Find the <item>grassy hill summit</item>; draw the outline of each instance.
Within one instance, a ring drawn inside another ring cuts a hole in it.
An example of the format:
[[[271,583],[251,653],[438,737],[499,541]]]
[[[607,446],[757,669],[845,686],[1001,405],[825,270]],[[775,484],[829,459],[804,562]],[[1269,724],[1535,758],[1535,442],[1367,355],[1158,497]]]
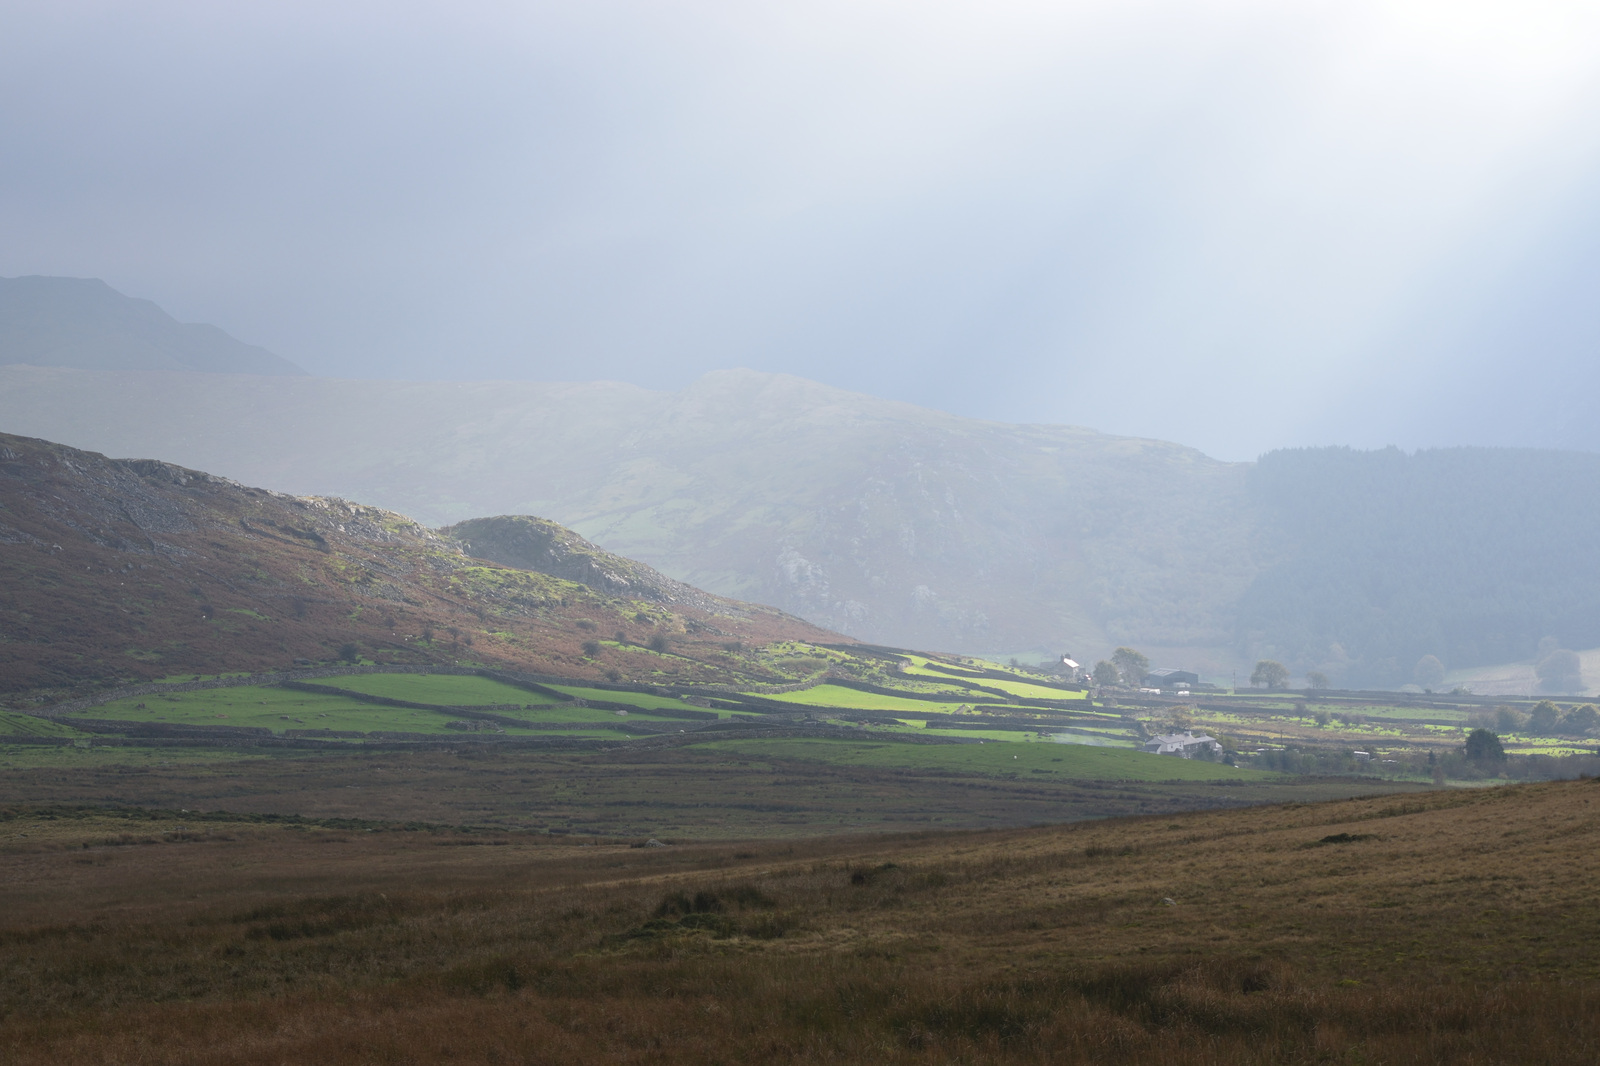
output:
[[[180,323],[152,302],[124,296],[99,279],[43,276],[0,278],[0,363],[99,370],[171,370],[260,375],[304,375],[302,368],[262,348],[241,342],[213,325]]]
[[[727,601],[667,577],[647,565],[601,549],[573,531],[547,519],[520,515],[473,519],[438,530],[440,534],[459,543],[467,554],[508,566],[547,574],[613,594],[667,604],[692,604],[712,612]]]

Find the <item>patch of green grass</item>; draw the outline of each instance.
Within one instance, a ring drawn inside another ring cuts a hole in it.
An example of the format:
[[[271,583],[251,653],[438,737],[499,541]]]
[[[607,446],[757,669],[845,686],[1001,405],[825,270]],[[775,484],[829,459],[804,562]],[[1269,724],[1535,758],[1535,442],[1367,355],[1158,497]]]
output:
[[[867,710],[938,713],[954,713],[964,702],[970,705],[970,701],[934,702],[861,691],[832,684],[823,684],[804,690],[767,696],[763,698],[804,706]]]
[[[551,697],[488,678],[441,674],[394,673],[348,676],[320,679],[316,683],[365,694],[415,702],[457,706],[485,706],[502,704],[539,705],[557,703]]]
[[[1081,700],[1087,698],[1087,693],[1080,690],[1068,691],[1020,681],[984,678],[977,680],[979,684],[1002,690],[1014,696],[1032,699],[1071,700]]]
[[[643,710],[660,709],[685,710],[706,713],[707,709],[696,707],[680,699],[633,692],[615,691],[571,685],[550,685],[553,689],[581,699],[623,704]],[[732,713],[724,710],[715,710],[719,717],[729,717]]]
[[[195,726],[224,726],[266,728],[279,735],[290,730],[328,730],[336,732],[460,735],[460,731],[449,729],[447,723],[457,720],[449,711],[388,707],[338,696],[261,686],[252,686],[126,699],[87,709],[80,717],[134,723],[168,723]],[[609,723],[621,720],[612,711],[546,702],[532,710],[496,712],[502,717],[519,719],[530,723]],[[567,734],[621,737],[620,732],[585,729],[581,724],[572,730],[522,729],[501,723],[490,728],[503,729],[510,735],[546,736]]]
[[[837,765],[951,771],[996,775],[1036,771],[1076,780],[1187,781],[1241,780],[1266,781],[1282,779],[1282,775],[1118,748],[1063,744],[990,743],[957,745],[939,745],[804,738],[789,740],[725,740],[695,746],[726,751],[754,758],[781,758],[825,762]]]
[[[87,735],[75,729],[49,719],[13,712],[0,711],[0,737],[7,736],[79,737]]]
[[[279,734],[294,729],[326,729],[338,731],[443,733],[449,715],[431,711],[385,707],[342,697],[261,686],[241,686],[172,694],[135,697],[90,707],[77,717],[135,723],[156,722],[198,726],[224,726],[265,728]]]

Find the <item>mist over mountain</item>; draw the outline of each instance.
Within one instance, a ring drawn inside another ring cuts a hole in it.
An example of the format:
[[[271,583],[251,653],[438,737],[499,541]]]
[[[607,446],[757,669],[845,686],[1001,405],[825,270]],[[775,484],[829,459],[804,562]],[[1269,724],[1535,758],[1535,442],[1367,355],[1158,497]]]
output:
[[[903,646],[1007,654],[1070,652],[1090,659],[1130,643],[1157,661],[1221,677],[1264,656],[1353,685],[1403,685],[1426,654],[1454,669],[1531,657],[1544,638],[1566,647],[1600,646],[1600,558],[1586,534],[1600,516],[1600,456],[1524,449],[1442,449],[1415,453],[1312,449],[1270,453],[1257,464],[1220,462],[1179,444],[1111,436],[1083,428],[983,422],[846,392],[792,377],[744,371],[717,372],[676,393],[616,383],[420,383],[168,373],[104,373],[16,366],[0,368],[0,428],[124,456],[155,456],[285,491],[364,499],[438,525],[489,515],[540,515],[700,589],[774,606],[855,637]],[[511,519],[462,527],[493,558],[541,550],[538,525]]]
[[[1419,450],[1288,449],[1266,454],[1247,474],[1259,535],[1276,543],[1279,562],[1264,567],[1237,604],[1238,646],[1372,686],[1394,687],[1411,682],[1418,659],[1432,654],[1453,667],[1531,659],[1544,639],[1572,648],[1600,647],[1600,546],[1592,531],[1600,525],[1600,455],[1531,449],[1455,448]]]
[[[213,325],[178,322],[153,302],[124,296],[97,278],[28,276],[0,279],[0,363],[99,370],[174,370],[263,375],[304,375],[302,368],[264,349],[239,341]]]

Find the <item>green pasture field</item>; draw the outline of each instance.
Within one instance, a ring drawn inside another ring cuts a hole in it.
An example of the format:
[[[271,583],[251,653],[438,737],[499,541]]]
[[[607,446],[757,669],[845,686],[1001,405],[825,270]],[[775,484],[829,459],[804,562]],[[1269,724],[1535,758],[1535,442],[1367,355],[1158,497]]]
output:
[[[865,728],[875,731],[902,732],[909,731],[957,739],[982,740],[990,742],[1029,743],[1050,742],[1061,727],[1041,722],[1038,729],[1030,731],[991,729],[953,729],[937,721],[908,720],[896,720],[891,723],[874,722]],[[857,723],[839,723],[853,725]]]
[[[1109,747],[1045,743],[994,743],[955,745],[924,745],[858,740],[797,738],[778,740],[722,740],[694,746],[700,750],[717,750],[758,758],[808,760],[843,766],[914,769],[995,775],[1024,774],[1082,780],[1173,781],[1268,781],[1284,779],[1280,774]]]
[[[444,725],[455,718],[447,711],[425,711],[416,707],[389,707],[339,696],[259,685],[124,698],[88,709],[75,717],[126,722],[170,722],[176,725],[240,725],[283,733],[289,730],[333,730],[342,733],[457,733]],[[480,677],[456,677],[452,675],[368,674],[349,679],[337,676],[332,682],[403,679],[407,677],[454,682],[481,682],[454,690],[454,696],[486,704],[485,695],[514,692],[527,696],[534,709],[497,711],[498,716],[530,723],[580,722],[618,722],[619,715],[602,707],[576,707]],[[504,727],[509,735],[547,736],[568,734],[623,737],[612,731]],[[687,703],[631,693],[607,693],[648,701],[659,707],[687,707]],[[382,685],[362,685],[365,693],[403,700],[399,687],[382,692]],[[637,717],[644,720],[668,721],[650,713],[650,707],[641,707]],[[438,703],[433,699],[413,699],[418,703]],[[429,695],[449,692],[438,688]],[[588,690],[600,699],[600,690]]]
[[[554,698],[533,691],[484,677],[441,674],[395,673],[344,676],[318,679],[316,683],[371,695],[414,702],[459,706],[484,706],[506,704],[529,705],[555,704]]]
[[[977,680],[979,684],[999,689],[1015,696],[1032,699],[1069,700],[1081,700],[1087,698],[1087,693],[1082,691],[1067,691],[1036,684],[1018,681],[984,678]]]
[[[1082,745],[1096,747],[1127,748],[1135,748],[1139,745],[1134,739],[1125,734],[1115,735],[1101,731],[1085,730],[1059,730],[1050,734],[1049,739],[1057,743]]]
[[[958,739],[981,740],[987,743],[1040,743],[1049,742],[1048,736],[1040,736],[1035,732],[1027,732],[1012,730],[943,729],[936,723],[923,730],[928,734]]]
[[[1064,690],[1016,678],[1000,679],[984,677],[967,679],[972,683],[1004,691],[1012,695],[1026,698],[1072,700],[1086,699],[1087,693],[1082,690]],[[951,680],[951,675],[943,674],[935,669],[914,665],[905,671],[905,675],[932,680]]]
[[[0,736],[78,737],[87,735],[66,725],[48,719],[20,713],[0,711]]]
[[[892,687],[902,687],[910,691],[944,694],[969,703],[972,699],[995,699],[994,691],[976,691],[963,688],[950,682],[949,677],[913,668],[887,682]],[[1080,700],[1086,698],[1086,693],[1075,691],[1065,691],[1021,681],[981,678],[973,682],[1015,697],[1034,699],[1065,700]]]
[[[1351,706],[1328,705],[1320,708],[1331,714],[1353,715],[1372,719],[1405,722],[1419,720],[1439,720],[1465,722],[1472,711],[1441,707],[1399,707],[1378,705],[1372,706],[1359,705]]]
[[[77,717],[115,721],[169,723],[196,726],[235,726],[266,728],[279,735],[293,729],[324,729],[342,732],[394,732],[455,735],[445,724],[453,719],[449,712],[389,707],[336,696],[263,686],[245,686],[130,698],[88,708]],[[545,704],[534,711],[504,712],[504,716],[535,722],[617,721],[612,711]],[[551,730],[521,730],[507,726],[508,734],[553,735]],[[578,729],[570,731],[584,736],[596,731]]]
[[[964,704],[971,706],[971,698],[948,703],[919,700],[861,691],[830,684],[824,684],[796,692],[768,695],[762,698],[804,706],[849,709],[895,711],[913,711],[954,713]]]
[[[1414,735],[1419,729],[1426,728],[1420,723],[1401,726],[1388,721],[1374,718],[1362,723],[1344,723],[1330,720],[1327,725],[1319,728],[1313,715],[1298,716],[1290,714],[1255,714],[1200,712],[1194,717],[1208,725],[1226,728],[1231,726],[1268,731],[1275,725],[1315,731],[1329,735],[1349,735],[1370,738],[1401,738],[1407,735]],[[1432,728],[1459,728],[1452,726]]]
[[[242,686],[127,698],[89,708],[76,716],[91,719],[136,722],[161,722],[197,726],[238,726],[270,729],[277,734],[292,729],[326,729],[344,731],[444,732],[448,715],[426,710],[384,707],[343,697],[262,686]]]
[[[676,698],[656,696],[651,694],[609,690],[569,685],[549,685],[550,688],[578,698],[624,704],[639,708],[646,712],[653,709],[687,710],[702,713],[709,711],[723,718],[732,717],[746,717],[748,715],[719,708],[699,708]],[[613,714],[609,710],[602,714]]]
[[[1517,735],[1501,736],[1503,748],[1509,754],[1563,756],[1592,754],[1596,749],[1595,741],[1580,742],[1567,738],[1524,737]]]

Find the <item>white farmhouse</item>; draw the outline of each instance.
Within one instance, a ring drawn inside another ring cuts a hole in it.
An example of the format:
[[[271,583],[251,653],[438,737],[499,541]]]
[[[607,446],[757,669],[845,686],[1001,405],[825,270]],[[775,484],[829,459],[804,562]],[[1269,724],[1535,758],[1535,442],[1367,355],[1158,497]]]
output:
[[[1219,756],[1222,751],[1221,743],[1206,734],[1196,735],[1188,732],[1155,736],[1143,744],[1143,751],[1157,754],[1172,755],[1187,759],[1199,756]]]

